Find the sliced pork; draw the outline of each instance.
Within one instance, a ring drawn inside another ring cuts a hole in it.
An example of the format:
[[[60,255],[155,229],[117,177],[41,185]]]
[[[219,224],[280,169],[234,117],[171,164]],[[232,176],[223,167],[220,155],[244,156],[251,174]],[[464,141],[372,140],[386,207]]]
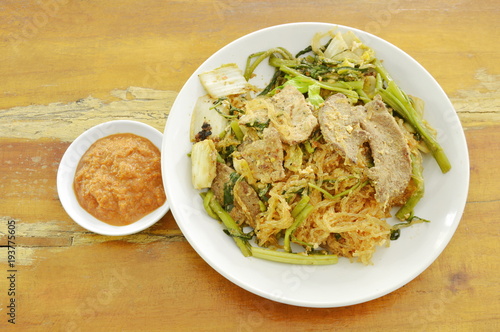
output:
[[[364,106],[353,106],[343,94],[335,94],[326,99],[324,105],[319,111],[319,123],[325,140],[333,145],[336,150],[349,161],[357,163],[364,143],[368,142],[373,160],[374,166],[368,169],[368,176],[372,182],[376,192],[376,199],[385,206],[395,201],[404,194],[411,176],[411,169],[410,150],[405,137],[400,127],[392,116],[379,96]]]
[[[268,115],[272,124],[278,131],[283,142],[291,145],[299,143],[308,139],[318,122],[304,96],[296,87],[289,84],[271,98],[272,107],[269,108]]]
[[[246,224],[255,227],[256,219],[257,216],[260,212],[259,197],[253,188],[246,181],[242,179],[235,181],[231,178],[231,174],[236,173],[236,171],[227,165],[221,163],[217,163],[217,175],[213,181],[211,188],[218,202],[225,205],[225,197],[232,197],[232,208],[229,212],[230,216],[239,224]],[[227,191],[232,189],[232,192],[228,193]]]
[[[345,95],[340,93],[329,96],[326,100],[324,104],[320,109],[318,115],[319,122],[322,133],[325,140],[333,145],[336,150],[347,160],[356,164],[359,157],[360,148],[368,139],[368,133],[362,129],[361,124],[366,119],[366,111],[363,106],[359,106],[353,107]]]
[[[405,192],[411,177],[411,165],[410,150],[400,126],[396,122],[394,118],[389,112],[380,97],[378,96],[373,100],[365,105],[369,118],[362,122],[362,126],[369,134],[369,144],[371,149],[374,166],[368,170],[368,175],[372,182],[376,191],[376,199],[381,203],[385,205],[395,200]]]
[[[284,159],[283,146],[278,131],[273,127],[264,129],[262,139],[242,144],[240,152],[242,157],[246,160],[253,175],[256,179],[264,183],[270,183],[278,181],[285,177],[285,171],[283,165]]]

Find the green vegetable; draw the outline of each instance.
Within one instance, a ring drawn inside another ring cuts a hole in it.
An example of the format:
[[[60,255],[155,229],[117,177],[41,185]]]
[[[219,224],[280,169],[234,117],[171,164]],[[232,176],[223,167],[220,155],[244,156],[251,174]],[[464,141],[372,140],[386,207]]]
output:
[[[324,102],[324,100],[321,96],[320,94],[321,90],[321,86],[318,84],[312,84],[308,86],[308,95],[307,99],[313,106],[318,107],[322,106]]]
[[[281,72],[277,67],[270,81],[266,87],[257,95],[262,96],[270,95],[275,88],[275,87],[280,85],[279,83],[284,79],[285,75],[283,72]]]
[[[201,193],[200,194],[200,195],[203,199],[203,205],[208,215],[213,218],[217,220],[220,220],[218,216],[213,211],[210,206],[210,202],[213,198],[214,197],[214,193],[210,190],[209,191]]]
[[[400,236],[401,232],[399,231],[403,228],[405,228],[413,225],[418,223],[429,222],[431,221],[424,219],[423,219],[416,216],[412,216],[405,222],[399,223],[395,225],[391,228],[390,240],[397,240]]]
[[[242,238],[246,235],[241,231],[239,226],[233,219],[222,207],[213,196],[209,203],[211,209],[218,217],[229,231],[233,234],[239,235],[240,237],[236,236],[232,236],[232,237],[241,251],[244,256],[247,257],[251,256],[252,254],[250,246],[246,240]]]
[[[310,186],[310,187],[320,191],[326,198],[331,199],[336,199],[345,196],[349,194],[353,191],[359,188],[362,188],[370,182],[368,180],[363,182],[359,181],[353,186],[351,188],[347,189],[344,191],[335,195],[330,194],[329,192],[322,188],[312,183],[307,184]]]
[[[324,255],[316,254],[308,255],[300,253],[295,253],[285,252],[268,249],[257,247],[251,247],[251,252],[254,257],[267,260],[283,263],[293,264],[310,265],[326,265],[335,264],[339,261],[337,255]]]
[[[305,149],[307,153],[313,153],[315,149],[314,148],[311,144],[309,140],[308,140],[303,143]]]
[[[217,100],[213,102],[213,106],[209,109],[213,109],[223,117],[229,120],[229,119],[233,119],[238,118],[239,114],[239,113],[243,112],[241,110],[231,105],[230,100],[226,97],[221,97],[217,99]]]
[[[243,133],[239,125],[237,120],[233,120],[230,125],[232,130],[235,135],[235,136],[240,142],[243,141],[244,134]]]
[[[317,84],[321,88],[332,91],[336,92],[340,92],[347,96],[352,103],[357,102],[359,95],[352,89],[359,89],[363,87],[363,81],[345,82],[341,81],[333,82],[323,82],[307,76],[292,68],[283,65],[278,68],[287,74],[291,75],[293,77],[298,77],[311,84]]]
[[[367,103],[371,101],[371,99],[366,93],[363,89],[356,89],[355,91],[358,93],[359,97],[359,99],[363,101],[365,103]]]
[[[237,172],[234,172],[230,174],[228,182],[224,184],[223,195],[223,206],[227,211],[231,211],[231,210],[234,206],[234,195],[233,190],[236,183],[239,180],[240,176]]]
[[[300,146],[301,145],[291,145],[289,148],[288,152],[286,153],[285,158],[284,167],[293,171],[299,171],[303,161],[303,152]]]
[[[422,159],[421,154],[417,152],[418,153],[411,153],[412,174],[412,178],[416,187],[415,191],[405,203],[397,212],[395,216],[401,220],[409,220],[413,215],[413,210],[424,194],[424,185]]]
[[[278,48],[273,48],[266,51],[252,54],[247,58],[247,62],[245,71],[243,76],[246,80],[250,79],[257,66],[264,60],[272,55],[281,55],[285,59],[294,59],[293,55],[285,49],[281,47],[276,47]],[[252,63],[252,59],[254,60]]]
[[[447,172],[451,169],[451,165],[443,149],[423,121],[419,112],[415,109],[414,105],[410,99],[397,85],[378,59],[375,62],[375,68],[387,85],[387,88],[379,88],[379,92],[385,102],[397,112],[405,121],[411,125],[424,141],[434,157],[443,173]]]
[[[245,126],[254,128],[260,131],[263,131],[264,129],[269,127],[270,119],[266,120],[268,121],[261,123],[263,122],[254,121],[251,123],[246,123]]]
[[[290,252],[291,252],[290,241],[291,234],[296,230],[296,228],[300,226],[307,218],[314,208],[314,206],[310,204],[307,203],[305,207],[298,213],[293,224],[287,229],[286,229],[284,237],[284,247],[285,251]]]
[[[298,239],[292,234],[291,237],[292,242],[302,245],[303,247],[312,248],[314,247],[314,244],[309,243],[302,241]],[[309,251],[309,250],[306,252],[310,253],[314,251],[314,250]]]
[[[391,229],[390,234],[390,240],[393,241],[399,239],[401,232],[400,234],[400,230],[399,228],[397,229]]]
[[[270,190],[272,186],[269,182],[268,184],[261,184],[261,186],[262,187],[256,188],[257,193],[259,197],[262,201],[266,202],[269,200],[269,196],[267,195]]]
[[[321,85],[316,82],[309,79],[304,79],[303,76],[296,76],[294,77],[286,77],[287,81],[282,85],[278,86],[268,93],[268,95],[272,95],[276,93],[277,90],[281,89],[286,86],[291,85],[297,88],[297,90],[304,94],[307,93],[307,99],[313,106],[320,107],[324,103],[324,99],[320,96],[321,89]]]
[[[292,217],[296,218],[301,211],[307,206],[310,200],[310,197],[306,195],[303,195],[292,211],[291,213]]]
[[[228,235],[229,236],[239,238],[243,240],[250,240],[254,237],[255,233],[253,230],[248,233],[244,233],[240,234],[239,232],[232,230],[227,229],[223,229],[224,233]]]

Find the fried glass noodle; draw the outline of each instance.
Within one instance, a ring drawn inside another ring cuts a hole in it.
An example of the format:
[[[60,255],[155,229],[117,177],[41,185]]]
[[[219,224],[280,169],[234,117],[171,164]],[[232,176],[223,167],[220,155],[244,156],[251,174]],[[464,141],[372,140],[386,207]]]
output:
[[[293,224],[295,219],[292,212],[304,194],[310,198],[309,204],[315,207],[293,234],[292,241],[303,246],[307,251],[322,250],[366,264],[371,264],[371,259],[378,246],[389,246],[391,227],[385,219],[390,216],[389,212],[390,207],[385,207],[375,199],[375,190],[366,173],[371,163],[370,148],[365,146],[360,150],[359,163],[353,164],[340,155],[333,146],[322,138],[320,131],[315,131],[304,144],[282,144],[284,175],[282,179],[267,184],[257,180],[248,163],[237,149],[243,144],[232,135],[226,135],[221,139],[214,139],[218,151],[232,150],[232,166],[241,177],[233,187],[234,204],[240,207],[241,212],[236,221],[241,227],[250,226],[254,229],[256,242],[259,246],[277,249],[282,247],[283,233]],[[269,127],[285,126],[284,131],[288,130],[283,119],[276,115],[273,107],[261,97],[244,102],[238,97],[232,96],[231,103],[242,107],[246,114],[257,114],[266,108],[270,119]],[[237,190],[243,180],[258,190],[267,187],[267,198],[265,210],[254,216],[245,203],[245,190]],[[247,139],[257,141],[261,139],[263,133],[255,128],[243,128]],[[407,133],[406,138],[408,144],[416,148],[417,144],[412,135],[401,123],[401,128]],[[411,184],[407,190],[406,195],[410,195],[412,190]]]
[[[424,220],[413,216],[413,210],[423,194],[422,153],[431,153],[445,173],[451,167],[442,149],[435,139],[436,132],[423,120],[423,102],[402,92],[385,70],[371,49],[361,43],[353,33],[328,33],[313,40],[312,55],[294,57],[285,50],[279,48],[250,55],[244,75],[235,64],[228,64],[199,76],[208,94],[200,98],[194,110],[191,125],[193,187],[202,190],[203,204],[209,215],[222,221],[244,255],[297,264],[332,264],[338,255],[354,262],[370,264],[377,247],[389,246],[395,231],[399,237],[399,229]],[[260,61],[269,57],[269,64],[276,67],[276,73],[267,87],[256,97],[256,88],[247,83],[258,63],[248,66],[252,57]],[[395,216],[404,223],[391,226],[387,220],[393,207],[400,207]],[[325,36],[333,37],[327,47],[317,44]],[[312,259],[296,259],[295,253]],[[250,246],[249,239],[255,240],[256,246]],[[317,259],[323,253],[329,257]]]
[[[376,200],[374,188],[366,174],[372,162],[369,147],[365,146],[360,150],[359,163],[353,164],[340,155],[333,146],[322,138],[320,131],[315,131],[306,142],[298,144],[282,144],[284,175],[282,179],[267,184],[256,179],[249,165],[237,149],[242,143],[229,134],[216,141],[217,150],[222,151],[235,146],[232,156],[232,165],[243,181],[247,182],[258,191],[267,188],[266,210],[253,217],[244,202],[246,199],[244,191],[236,189],[241,181],[237,182],[233,191],[235,205],[239,206],[246,217],[236,220],[242,226],[251,226],[255,232],[256,243],[260,246],[271,248],[282,248],[283,233],[294,223],[295,217],[291,214],[305,194],[310,198],[309,202],[314,208],[304,221],[294,232],[292,241],[303,246],[307,251],[322,250],[369,265],[377,246],[389,246],[391,227],[385,219],[390,216],[389,209]],[[271,120],[269,126],[278,127],[287,120],[278,119],[271,104],[262,97],[243,102],[239,96],[230,102],[241,106],[246,114],[258,114],[264,110]],[[255,127],[244,128],[246,138],[253,140],[260,140],[263,133]],[[415,150],[418,144],[404,125],[400,123],[407,142]],[[410,184],[404,196],[411,195],[413,189]]]
[[[270,197],[267,211],[261,213],[257,220],[256,235],[259,246],[279,246],[279,234],[293,223],[291,212],[301,198],[298,192],[308,192],[311,198],[310,202],[315,208],[294,234],[296,242],[303,244],[310,249],[324,248],[335,254],[368,264],[377,246],[389,246],[389,237],[391,228],[384,218],[390,216],[375,199],[373,187],[369,184],[350,190],[358,185],[367,181],[362,167],[345,165],[344,159],[328,144],[316,142],[314,152],[308,156],[304,163],[286,171],[286,178],[282,181],[275,183],[269,193]],[[311,189],[308,183],[315,183],[336,198],[324,200],[320,191]],[[295,146],[286,146],[285,151],[293,150]],[[347,192],[344,196],[338,195]]]

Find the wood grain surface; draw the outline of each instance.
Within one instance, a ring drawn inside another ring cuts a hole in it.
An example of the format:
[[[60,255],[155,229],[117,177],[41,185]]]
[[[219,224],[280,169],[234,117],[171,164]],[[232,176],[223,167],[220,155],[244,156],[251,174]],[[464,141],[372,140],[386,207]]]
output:
[[[319,331],[327,330],[366,331],[500,331],[499,211],[500,207],[500,63],[500,4],[496,1],[446,0],[424,1],[396,0],[382,3],[370,0],[352,1],[251,1],[233,0],[175,1],[143,0],[103,1],[50,0],[28,1],[1,0],[0,5],[0,267],[0,329],[54,331]],[[163,132],[170,107],[185,81],[202,62],[224,45],[252,31],[273,25],[301,21],[331,22],[366,30],[398,46],[420,62],[439,82],[453,103],[464,128],[470,155],[470,189],[463,218],[450,244],[430,267],[407,285],[387,295],[369,302],[343,308],[311,309],[276,303],[248,292],[229,282],[202,260],[186,241],[170,212],[152,227],[138,234],[120,237],[101,236],[87,231],[72,221],[60,204],[56,188],[56,173],[61,158],[68,146],[80,133],[96,124],[114,119],[132,119],[147,123]],[[9,266],[9,224],[15,224],[15,267]],[[15,298],[14,324],[9,306]],[[8,295],[14,286],[15,295]]]

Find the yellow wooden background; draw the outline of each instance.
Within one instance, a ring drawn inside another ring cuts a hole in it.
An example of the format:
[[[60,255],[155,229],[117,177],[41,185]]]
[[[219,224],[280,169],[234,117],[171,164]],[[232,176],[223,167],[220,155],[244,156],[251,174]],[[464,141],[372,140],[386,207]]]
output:
[[[366,331],[500,331],[500,267],[499,263],[500,161],[500,67],[499,34],[500,4],[496,0],[376,1],[330,1],[154,0],[136,1],[52,0],[24,1],[2,0],[0,4],[0,223],[0,329],[56,331],[164,331],[321,331],[325,330]],[[60,159],[68,145],[84,130],[98,123],[114,119],[132,119],[145,122],[163,131],[167,114],[177,93],[194,70],[215,51],[235,39],[255,30],[273,25],[300,21],[315,21],[342,24],[372,32],[403,49],[423,65],[439,82],[454,104],[465,130],[471,162],[470,190],[463,218],[453,239],[434,264],[409,284],[386,296],[366,303],[343,308],[317,309],[303,308],[272,302],[239,288],[218,274],[198,256],[183,237],[170,213],[154,226],[138,234],[116,238],[97,235],[84,230],[70,219],[59,202],[56,189],[56,174]],[[8,323],[8,303],[7,224],[10,219],[16,221],[16,325]]]

